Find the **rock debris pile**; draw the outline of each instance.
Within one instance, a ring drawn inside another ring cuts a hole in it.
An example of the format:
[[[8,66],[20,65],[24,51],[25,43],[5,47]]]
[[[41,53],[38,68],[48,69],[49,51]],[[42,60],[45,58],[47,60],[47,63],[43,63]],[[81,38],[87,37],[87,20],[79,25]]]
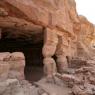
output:
[[[22,77],[15,77],[20,74],[16,73],[13,74],[16,76],[14,76],[10,73],[8,73],[10,66],[4,64],[8,64],[9,63],[5,63],[1,62],[0,65],[2,65],[0,68],[2,67],[4,69],[0,69],[0,95],[64,95],[95,95],[95,64],[95,60],[93,59],[89,60],[79,59],[72,59],[70,66],[61,74],[60,73],[56,73],[54,77],[52,79],[48,79],[45,77],[40,80],[39,81],[34,83],[30,83],[27,81],[23,79],[20,78]],[[0,59],[6,60],[10,59],[9,55],[10,55],[14,56],[10,58],[14,59],[16,56],[17,52],[15,53],[11,53],[13,54],[7,53],[3,54],[4,56],[4,58],[6,54],[6,59],[2,58]],[[19,55],[21,54],[21,56],[22,56],[21,52]],[[13,73],[13,70],[17,70],[15,69],[12,70]],[[17,60],[20,58],[15,59]],[[15,67],[17,67],[16,65]],[[11,78],[10,76],[11,74]],[[18,70],[19,72],[19,69]]]

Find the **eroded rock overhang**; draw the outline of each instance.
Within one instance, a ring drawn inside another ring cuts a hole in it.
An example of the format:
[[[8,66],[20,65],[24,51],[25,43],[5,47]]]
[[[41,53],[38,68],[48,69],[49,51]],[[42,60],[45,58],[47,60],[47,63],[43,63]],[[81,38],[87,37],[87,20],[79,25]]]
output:
[[[53,29],[57,29],[64,32],[65,29],[65,32],[69,33],[70,36],[75,36],[74,34],[74,30],[72,30],[78,26],[79,26],[79,22],[78,17],[76,11],[76,5],[74,1],[75,0],[61,0],[57,2],[56,0],[51,1],[51,0],[46,1],[42,0],[40,1],[36,0],[28,0],[30,1],[24,0],[2,0],[4,1],[0,1],[1,10],[0,17],[1,23],[0,21],[0,26],[3,27],[11,27],[16,28],[14,27],[21,29],[26,29],[31,31],[33,29],[34,32],[36,28],[37,31],[41,31],[43,28],[44,27],[48,27]],[[49,4],[49,8],[48,6]]]

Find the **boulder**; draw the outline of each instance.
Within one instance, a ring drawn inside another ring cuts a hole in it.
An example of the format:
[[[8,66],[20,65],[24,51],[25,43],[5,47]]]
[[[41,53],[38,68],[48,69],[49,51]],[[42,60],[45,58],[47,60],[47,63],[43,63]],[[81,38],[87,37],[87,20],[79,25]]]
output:
[[[16,61],[21,60],[25,60],[25,57],[23,53],[21,52],[15,52],[11,53],[11,59],[9,60]]]
[[[10,64],[7,62],[0,61],[0,81],[3,80],[7,79],[8,77],[8,76],[10,69]]]
[[[11,78],[24,79],[24,72],[25,62],[25,58],[23,53],[19,52],[15,52],[11,54],[11,57],[9,62],[10,64],[10,68],[9,77]]]
[[[6,61],[10,60],[11,53],[9,52],[3,52],[1,53],[0,54],[0,61]]]

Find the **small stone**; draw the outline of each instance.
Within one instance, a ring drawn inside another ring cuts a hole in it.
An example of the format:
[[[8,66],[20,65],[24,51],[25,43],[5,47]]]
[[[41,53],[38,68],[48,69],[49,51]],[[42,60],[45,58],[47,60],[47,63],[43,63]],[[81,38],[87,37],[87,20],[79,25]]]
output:
[[[58,95],[56,93],[52,93],[49,95]]]
[[[63,80],[69,82],[70,81],[79,83],[80,81],[78,78],[73,75],[66,74],[62,74]]]
[[[40,94],[43,95],[49,95],[46,93],[42,93],[44,94]]]

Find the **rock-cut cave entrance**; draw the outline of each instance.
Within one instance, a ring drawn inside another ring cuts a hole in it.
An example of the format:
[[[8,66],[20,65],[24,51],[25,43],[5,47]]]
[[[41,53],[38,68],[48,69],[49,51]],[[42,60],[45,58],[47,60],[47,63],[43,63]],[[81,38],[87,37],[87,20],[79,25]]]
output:
[[[38,81],[43,75],[43,61],[42,63],[43,59],[42,53],[43,41],[43,33],[35,34],[31,35],[29,39],[26,35],[28,34],[22,36],[21,34],[20,36],[16,34],[16,35],[13,34],[9,31],[13,31],[15,30],[5,29],[2,31],[2,37],[0,41],[0,52],[23,52],[25,57],[25,61],[26,61],[24,73],[25,75],[25,79],[31,81],[29,82]]]

